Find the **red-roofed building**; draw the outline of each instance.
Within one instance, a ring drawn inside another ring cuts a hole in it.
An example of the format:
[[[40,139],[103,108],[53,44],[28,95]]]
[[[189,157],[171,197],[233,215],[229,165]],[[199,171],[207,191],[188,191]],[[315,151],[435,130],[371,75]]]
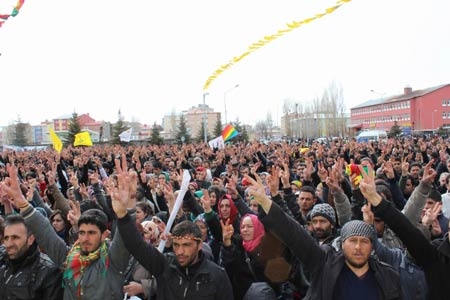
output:
[[[403,94],[386,97],[367,101],[357,106],[351,108],[351,128],[362,130],[369,129],[377,129],[389,131],[396,122],[400,127],[409,128],[414,132],[435,132],[439,127],[450,128],[450,84],[445,84],[420,90],[413,91],[411,87],[405,87]]]

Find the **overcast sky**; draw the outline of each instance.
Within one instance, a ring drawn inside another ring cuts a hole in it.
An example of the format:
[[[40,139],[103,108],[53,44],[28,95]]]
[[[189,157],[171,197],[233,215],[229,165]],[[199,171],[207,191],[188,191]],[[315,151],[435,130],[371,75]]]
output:
[[[337,2],[326,0],[229,0],[225,1],[203,0],[194,1],[178,0],[155,1],[141,0],[82,0],[72,1],[50,0],[26,0],[18,15],[7,20],[0,29],[0,96],[1,102],[0,125],[7,125],[19,118],[34,125],[75,111],[79,114],[88,113],[95,119],[116,122],[119,108],[126,120],[134,120],[146,124],[161,123],[164,115],[181,112],[202,103],[205,91],[206,104],[223,114],[226,106],[228,122],[238,119],[243,123],[253,124],[270,114],[278,125],[284,101],[307,102],[321,94],[333,80],[342,86],[347,109],[370,99],[401,93],[405,86],[420,89],[450,82],[450,0],[354,0],[345,4],[333,13],[290,32],[258,49],[216,77],[207,90],[203,90],[206,80],[222,65],[245,52],[251,44],[286,27],[287,23],[311,17]],[[0,0],[0,14],[9,13],[17,0]]]

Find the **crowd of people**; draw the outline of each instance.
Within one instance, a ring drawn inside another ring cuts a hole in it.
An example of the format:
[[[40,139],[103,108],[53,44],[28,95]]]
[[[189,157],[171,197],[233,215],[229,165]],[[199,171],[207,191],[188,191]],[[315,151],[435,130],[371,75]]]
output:
[[[390,138],[384,141],[357,143],[355,139],[304,143],[271,142],[229,143],[222,149],[212,149],[206,144],[162,145],[96,145],[92,147],[66,147],[59,153],[52,149],[24,151],[3,150],[0,157],[0,299],[159,299],[271,299],[289,300],[306,299],[448,299],[450,291],[446,276],[450,274],[450,141],[441,137]]]

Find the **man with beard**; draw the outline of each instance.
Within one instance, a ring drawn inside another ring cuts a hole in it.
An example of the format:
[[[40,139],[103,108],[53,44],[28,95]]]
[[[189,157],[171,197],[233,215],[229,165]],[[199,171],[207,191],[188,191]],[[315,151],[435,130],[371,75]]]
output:
[[[78,220],[78,239],[71,248],[67,246],[64,240],[59,237],[47,218],[40,214],[23,196],[19,183],[17,166],[8,166],[8,172],[10,176],[10,180],[1,183],[1,187],[14,201],[15,207],[19,208],[25,222],[35,237],[38,244],[43,247],[48,255],[57,266],[63,269],[63,275],[62,284],[64,288],[63,300],[74,299],[84,300],[91,299],[101,299],[122,300],[124,295],[122,289],[124,278],[124,273],[128,264],[129,253],[125,248],[118,232],[115,233],[111,244],[106,240],[109,235],[108,224],[108,219],[105,213],[98,209],[89,209],[82,213]],[[130,186],[120,183],[126,181],[127,173],[120,173],[119,184],[112,196],[112,200],[116,197],[130,197]],[[49,184],[55,184],[54,173],[49,176]]]
[[[251,182],[250,193],[258,202],[266,214],[262,221],[266,229],[271,231],[276,235],[291,249],[293,254],[302,262],[311,275],[311,284],[304,299],[320,299],[350,300],[363,299],[367,300],[390,299],[401,299],[401,289],[398,273],[390,266],[376,260],[371,257],[375,235],[374,229],[363,221],[355,220],[347,222],[341,229],[342,251],[336,251],[329,245],[319,246],[316,242],[297,221],[287,216],[280,207],[265,195],[263,185],[248,177],[246,178]]]
[[[319,245],[326,244],[330,244],[335,237],[334,233],[336,224],[336,215],[334,210],[332,206],[326,203],[321,203],[314,206],[311,212],[311,217],[312,231],[313,235],[318,241]]]
[[[59,300],[62,294],[61,283],[61,272],[50,259],[46,254],[40,252],[34,237],[26,225],[24,219],[19,215],[9,215],[5,221],[5,226],[4,243],[0,248],[0,299],[21,299],[25,300],[40,299]]]

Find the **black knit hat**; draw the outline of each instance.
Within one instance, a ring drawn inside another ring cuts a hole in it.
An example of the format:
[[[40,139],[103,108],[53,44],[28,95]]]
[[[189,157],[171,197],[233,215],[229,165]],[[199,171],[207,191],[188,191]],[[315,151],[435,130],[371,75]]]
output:
[[[336,225],[336,217],[335,212],[332,206],[326,203],[319,203],[321,204],[316,204],[311,211],[311,221],[315,216],[320,216],[325,217],[328,221],[334,225]]]
[[[366,223],[366,222],[359,220],[353,220],[346,223],[345,224],[342,228],[340,233],[342,242],[343,242],[348,238],[354,236],[361,236],[369,238],[372,242],[373,243],[376,237],[376,233],[373,227]]]

